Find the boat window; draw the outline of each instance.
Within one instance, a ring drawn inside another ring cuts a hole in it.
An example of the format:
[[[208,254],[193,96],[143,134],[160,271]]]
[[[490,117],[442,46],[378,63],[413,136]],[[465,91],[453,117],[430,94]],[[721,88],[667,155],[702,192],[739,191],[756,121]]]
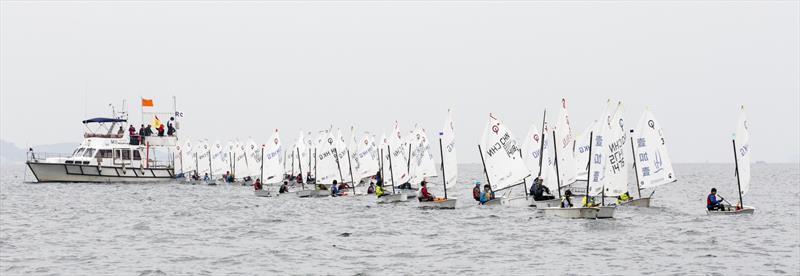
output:
[[[74,157],[78,157],[82,156],[83,152],[86,149],[84,148],[79,148],[78,150],[77,148],[73,155]]]
[[[99,150],[98,155],[99,157],[104,158],[112,158],[112,150]]]
[[[133,153],[133,160],[141,160],[141,156],[139,151],[138,150],[134,150]]]
[[[86,157],[93,157],[95,152],[95,149],[91,148],[90,148],[85,151],[83,156]]]
[[[126,149],[122,149],[122,159],[125,160],[130,160],[131,158],[130,154],[130,150]]]

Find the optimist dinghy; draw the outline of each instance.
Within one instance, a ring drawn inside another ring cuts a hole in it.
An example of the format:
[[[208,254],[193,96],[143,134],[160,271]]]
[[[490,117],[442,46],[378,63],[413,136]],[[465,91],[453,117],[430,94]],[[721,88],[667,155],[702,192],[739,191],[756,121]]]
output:
[[[725,215],[754,214],[755,208],[751,206],[745,206],[743,203],[743,196],[749,191],[751,179],[750,150],[749,139],[749,126],[746,117],[744,106],[741,106],[740,114],[737,125],[737,130],[732,141],[734,153],[735,167],[735,171],[737,179],[737,184],[739,195],[739,201],[736,206],[726,205],[725,211],[713,210],[706,210],[708,215]]]
[[[449,209],[456,209],[457,198],[448,198],[447,189],[447,183],[455,183],[457,179],[457,159],[455,145],[455,139],[454,128],[451,111],[449,109],[443,130],[439,134],[439,141],[443,186],[444,198],[435,198],[434,201],[419,202],[419,207],[424,208]]]

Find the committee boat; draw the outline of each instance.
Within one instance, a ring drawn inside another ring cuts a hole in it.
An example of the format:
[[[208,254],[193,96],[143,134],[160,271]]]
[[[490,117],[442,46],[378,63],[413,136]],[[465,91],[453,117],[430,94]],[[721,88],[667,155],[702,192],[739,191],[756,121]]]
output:
[[[177,136],[148,136],[142,139],[137,135],[126,135],[123,129],[128,120],[126,115],[122,112],[122,116],[114,116],[110,118],[93,118],[82,121],[86,130],[83,141],[71,154],[54,154],[28,151],[26,164],[33,174],[37,182],[92,182],[96,183],[139,182],[168,182],[175,178],[174,165],[169,157],[172,147],[176,147],[178,140]],[[167,161],[157,160],[157,156],[163,157]]]

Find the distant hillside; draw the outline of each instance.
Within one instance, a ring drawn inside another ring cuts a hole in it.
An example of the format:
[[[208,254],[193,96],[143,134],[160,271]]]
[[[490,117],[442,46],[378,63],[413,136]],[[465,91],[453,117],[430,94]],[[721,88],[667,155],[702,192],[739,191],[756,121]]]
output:
[[[0,165],[8,164],[25,162],[27,149],[18,146],[12,143],[0,139]],[[60,153],[70,153],[80,144],[76,143],[60,143],[54,144],[32,146],[35,152]]]

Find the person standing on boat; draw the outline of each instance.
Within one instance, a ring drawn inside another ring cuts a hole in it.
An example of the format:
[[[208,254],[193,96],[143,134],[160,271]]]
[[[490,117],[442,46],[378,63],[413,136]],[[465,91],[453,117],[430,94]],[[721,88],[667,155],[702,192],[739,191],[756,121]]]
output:
[[[573,204],[571,202],[571,198],[572,194],[571,190],[566,190],[562,199],[561,206],[561,208],[569,208],[573,207]]]
[[[289,192],[288,187],[288,181],[284,181],[282,185],[279,190],[279,193],[287,193]]]
[[[538,177],[534,180],[533,186],[532,184],[531,188],[529,193],[533,195],[534,200],[538,201],[549,200],[555,199],[555,197],[549,194],[551,194],[550,189],[543,185],[543,181],[542,178]]]
[[[168,136],[172,136],[175,134],[176,130],[174,127],[174,121],[175,121],[174,117],[170,117],[170,120],[168,121],[167,128],[167,134]]]
[[[258,177],[253,185],[255,190],[258,191],[263,189],[262,182],[261,184],[260,178],[259,179]]]
[[[725,199],[720,196],[720,200],[717,200],[717,192],[716,188],[712,188],[710,193],[707,197],[707,209],[710,211],[725,211],[725,208],[722,202]]]
[[[435,197],[430,193],[429,192],[427,188],[427,183],[426,181],[422,181],[420,185],[421,187],[420,191],[420,195],[418,198],[418,200],[422,202],[425,201],[434,201]]]
[[[145,124],[141,124],[140,128],[139,129],[139,145],[144,144],[144,138],[146,135],[146,129],[144,125]]]
[[[480,181],[475,181],[474,184],[475,184],[473,190],[473,196],[474,200],[480,202],[481,200],[481,194],[480,185]]]
[[[158,126],[158,135],[159,137],[163,137],[165,132],[165,128],[163,124],[160,124],[159,128]]]

